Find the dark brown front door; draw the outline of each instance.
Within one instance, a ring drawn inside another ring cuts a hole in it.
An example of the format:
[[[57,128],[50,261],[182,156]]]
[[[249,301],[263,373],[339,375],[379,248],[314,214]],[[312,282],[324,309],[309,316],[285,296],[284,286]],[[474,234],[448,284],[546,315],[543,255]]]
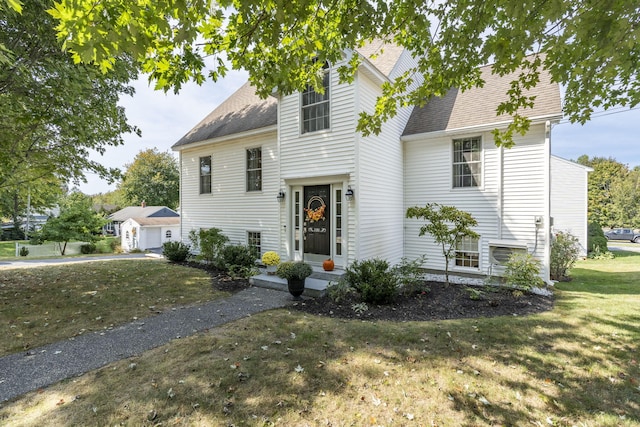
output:
[[[331,231],[330,222],[330,185],[323,185],[321,186],[304,186],[304,253],[330,256],[330,235]]]

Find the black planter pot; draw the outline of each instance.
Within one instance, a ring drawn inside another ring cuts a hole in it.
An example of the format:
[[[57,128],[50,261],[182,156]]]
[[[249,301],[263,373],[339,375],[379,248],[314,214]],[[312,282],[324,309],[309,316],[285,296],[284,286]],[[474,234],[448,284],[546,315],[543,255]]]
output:
[[[290,279],[286,282],[288,282],[288,290],[290,294],[297,298],[301,296],[304,291],[305,279]]]

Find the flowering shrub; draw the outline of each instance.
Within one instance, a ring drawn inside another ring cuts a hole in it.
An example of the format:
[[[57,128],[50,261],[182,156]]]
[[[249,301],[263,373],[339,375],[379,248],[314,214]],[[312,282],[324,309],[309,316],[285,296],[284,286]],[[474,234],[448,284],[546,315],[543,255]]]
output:
[[[272,251],[268,251],[263,254],[262,259],[261,259],[263,264],[268,266],[277,265],[280,263],[280,258],[278,254],[276,252]]]

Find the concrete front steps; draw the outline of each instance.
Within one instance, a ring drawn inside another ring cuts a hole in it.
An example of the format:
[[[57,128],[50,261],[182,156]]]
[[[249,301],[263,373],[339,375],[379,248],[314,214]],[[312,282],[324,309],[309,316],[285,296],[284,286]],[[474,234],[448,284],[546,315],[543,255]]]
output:
[[[337,282],[344,274],[344,270],[336,269],[330,272],[324,271],[320,266],[313,266],[313,274],[305,280],[305,289],[303,296],[313,297],[322,296],[326,291],[327,286],[331,282]],[[266,273],[266,269],[260,268],[261,273],[250,278],[250,283],[255,286],[279,290],[284,292],[288,292],[287,281],[275,275],[270,275]]]

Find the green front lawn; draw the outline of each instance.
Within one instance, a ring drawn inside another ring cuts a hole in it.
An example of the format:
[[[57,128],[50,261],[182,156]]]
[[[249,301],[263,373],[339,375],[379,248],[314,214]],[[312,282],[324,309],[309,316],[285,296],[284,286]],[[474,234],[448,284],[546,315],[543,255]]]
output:
[[[0,241],[0,259],[7,258],[14,258],[15,256],[15,241]]]
[[[539,315],[426,322],[366,322],[307,315],[290,309],[275,310],[248,317],[212,331],[174,342],[144,354],[24,396],[0,408],[0,420],[17,426],[68,425],[298,426],[640,426],[640,254],[624,254],[613,260],[578,262],[573,282],[558,284],[554,310]],[[48,311],[49,303],[34,311]]]
[[[201,270],[172,265],[160,259],[141,259],[137,260],[118,260],[33,268],[25,268],[0,270],[0,337],[0,355],[26,350],[60,340],[103,329],[149,316],[172,307],[207,301],[227,295],[212,289],[210,276]]]

